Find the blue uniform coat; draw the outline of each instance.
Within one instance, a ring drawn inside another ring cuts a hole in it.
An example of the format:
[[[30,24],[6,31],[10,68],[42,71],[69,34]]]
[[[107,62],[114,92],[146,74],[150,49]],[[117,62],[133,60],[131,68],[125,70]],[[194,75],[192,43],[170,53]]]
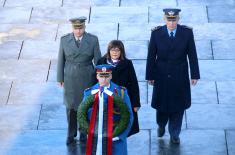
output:
[[[155,80],[153,91],[152,101],[151,106],[156,109],[162,112],[176,112],[184,110],[191,106],[191,96],[189,76],[188,69],[188,60],[190,67],[191,79],[200,79],[199,69],[197,56],[193,33],[192,29],[185,26],[177,25],[176,35],[174,39],[171,39],[168,34],[166,25],[159,27],[152,31],[150,41],[147,60],[146,71],[146,80]]]
[[[116,88],[119,95],[121,96],[121,89],[124,89],[124,94],[123,98],[125,103],[127,104],[128,110],[130,114],[130,119],[128,125],[128,126],[125,131],[118,135],[119,139],[118,141],[114,141],[113,144],[113,155],[127,155],[127,137],[132,125],[133,121],[133,115],[130,101],[129,97],[127,93],[127,90],[123,87],[121,87],[117,85],[112,82],[110,82],[110,87],[107,89],[109,90],[113,92],[114,92],[115,87]],[[84,91],[84,99],[88,96],[92,94],[92,90],[100,89],[99,88],[99,84],[97,84],[92,87]],[[107,104],[107,96],[108,95],[104,96],[104,104]],[[89,119],[91,116],[91,114],[92,110],[89,110],[88,115]]]

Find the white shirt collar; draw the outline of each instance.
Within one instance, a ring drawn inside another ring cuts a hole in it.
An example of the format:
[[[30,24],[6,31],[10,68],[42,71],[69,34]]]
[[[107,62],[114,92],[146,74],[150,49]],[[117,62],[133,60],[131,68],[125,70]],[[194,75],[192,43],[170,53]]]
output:
[[[74,35],[76,41],[79,39],[81,41],[83,37],[83,34],[81,37],[77,37]]]

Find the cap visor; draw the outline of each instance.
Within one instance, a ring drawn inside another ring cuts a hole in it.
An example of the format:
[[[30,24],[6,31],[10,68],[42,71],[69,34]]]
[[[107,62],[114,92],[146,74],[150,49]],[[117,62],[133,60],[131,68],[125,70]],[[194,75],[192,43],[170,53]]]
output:
[[[102,76],[108,77],[112,74],[110,73],[97,73],[97,75]]]

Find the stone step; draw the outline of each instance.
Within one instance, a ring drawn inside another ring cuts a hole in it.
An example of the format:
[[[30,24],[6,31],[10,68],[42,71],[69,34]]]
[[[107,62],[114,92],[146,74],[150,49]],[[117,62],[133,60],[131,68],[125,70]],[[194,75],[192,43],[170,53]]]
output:
[[[16,81],[20,82],[25,81],[44,82],[47,80],[47,76],[49,67],[49,60],[23,60],[19,61],[15,60],[8,59],[10,60],[1,60],[0,63],[0,71],[1,73],[0,80],[6,81],[7,82]]]
[[[47,7],[49,6],[58,7],[62,6],[62,0],[39,0],[41,1],[35,0],[26,0],[22,1],[14,0],[6,0],[5,5],[3,6],[8,7]]]
[[[23,24],[27,24],[29,21],[32,9],[33,8],[29,8],[19,7],[15,8],[11,7],[12,8],[0,8],[0,13],[1,11],[0,18],[0,23],[3,24],[1,23],[5,23],[9,24],[7,23]]]

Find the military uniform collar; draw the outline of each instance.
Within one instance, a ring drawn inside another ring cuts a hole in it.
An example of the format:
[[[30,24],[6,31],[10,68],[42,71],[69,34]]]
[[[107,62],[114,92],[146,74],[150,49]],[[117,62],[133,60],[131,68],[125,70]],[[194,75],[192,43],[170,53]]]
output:
[[[81,37],[76,37],[73,32],[74,37],[77,42],[79,38],[80,42],[81,41],[83,37],[84,33]]]
[[[177,29],[177,26],[176,29],[175,29],[172,31],[167,28],[168,34],[170,36],[172,35],[169,33],[173,32],[173,36],[175,37]]]

